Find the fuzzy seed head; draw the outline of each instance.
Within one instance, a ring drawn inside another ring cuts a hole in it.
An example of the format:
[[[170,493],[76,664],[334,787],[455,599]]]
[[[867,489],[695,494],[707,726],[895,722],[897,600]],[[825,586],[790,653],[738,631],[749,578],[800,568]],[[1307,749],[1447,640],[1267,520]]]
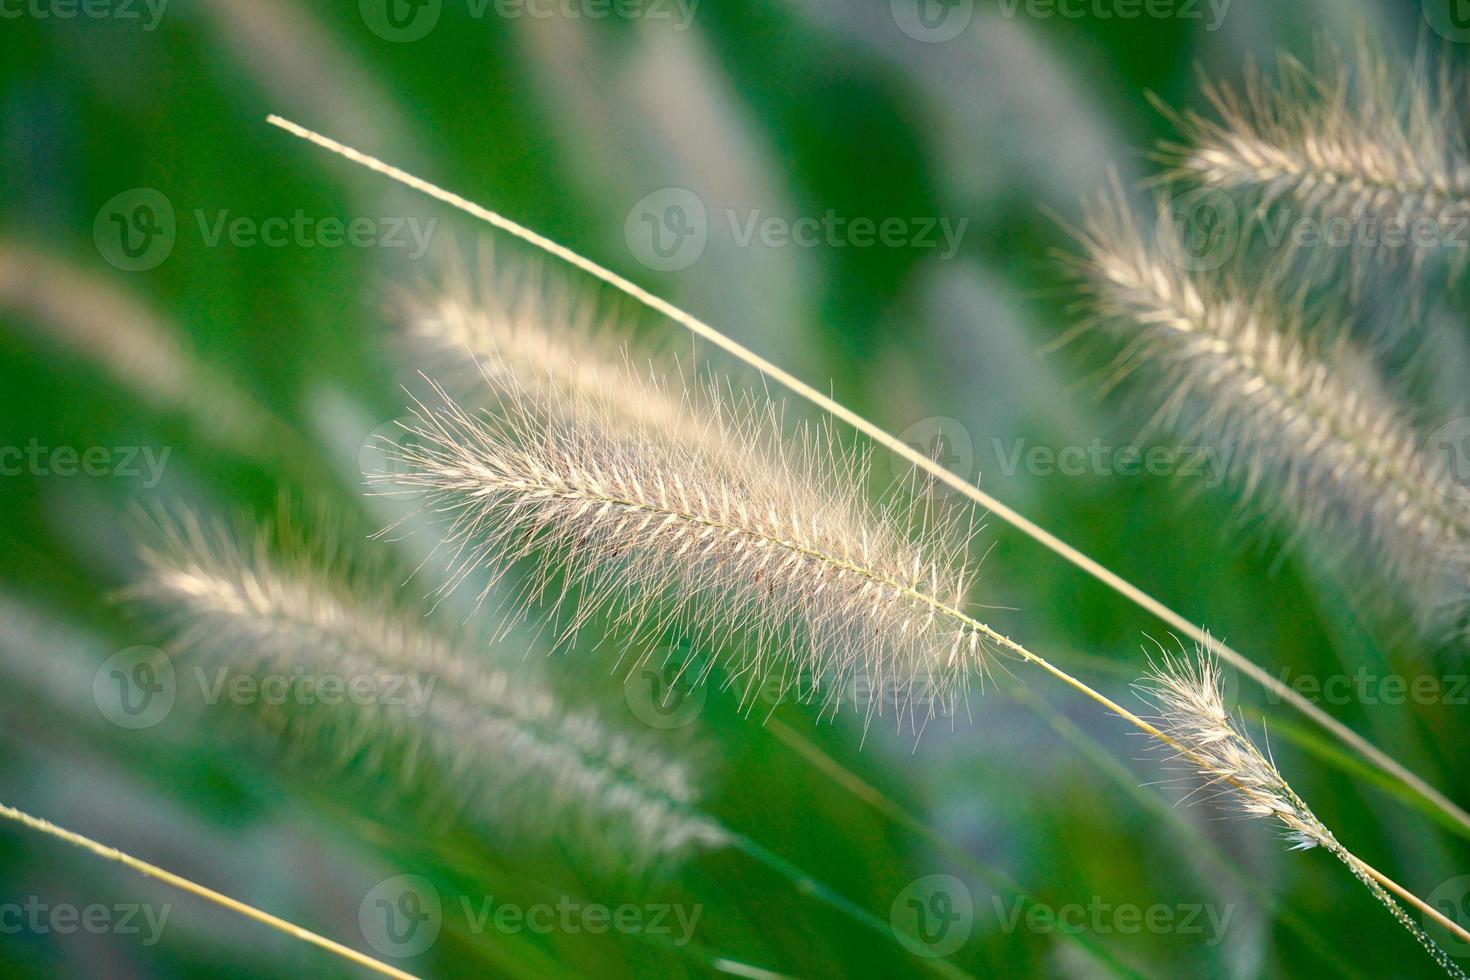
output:
[[[1442,459],[1424,452],[1422,437],[1387,393],[1367,358],[1342,340],[1321,346],[1308,340],[1307,315],[1301,305],[1277,298],[1268,287],[1187,272],[1162,257],[1175,252],[1156,239],[1172,234],[1172,224],[1160,220],[1153,245],[1147,244],[1123,203],[1099,205],[1081,237],[1087,254],[1082,264],[1095,323],[1128,342],[1117,368],[1120,376],[1146,365],[1161,381],[1155,423],[1174,427],[1185,441],[1208,444],[1249,497],[1264,498],[1267,515],[1288,517],[1298,529],[1314,531],[1329,556],[1360,561],[1365,554],[1421,608],[1426,626],[1436,627],[1456,616],[1470,597],[1470,513]]]
[[[745,402],[732,407],[713,390],[623,373],[618,392],[583,398],[563,395],[548,407],[543,393],[513,380],[499,384],[495,411],[468,412],[441,390],[437,406],[419,405],[411,437],[397,449],[405,476],[389,477],[386,487],[420,498],[424,510],[441,518],[460,579],[481,567],[502,571],[521,563],[527,572],[525,595],[561,596],[572,634],[596,609],[613,610],[634,635],[656,636],[673,627],[701,649],[729,651],[728,672],[741,680],[821,690],[825,706],[836,712],[850,682],[881,693],[864,710],[873,715],[887,707],[918,725],[964,696],[970,670],[983,665],[982,637],[947,613],[962,607],[966,580],[957,558],[967,541],[935,529],[913,541],[913,516],[900,508],[873,509],[864,498],[865,461],[840,451],[825,428],[783,439],[778,412]],[[645,402],[680,405],[681,431],[608,405]]]
[[[313,554],[277,555],[263,533],[247,539],[188,516],[162,525],[161,542],[142,551],[148,573],[131,595],[162,610],[174,628],[174,648],[207,678],[222,667],[237,674],[374,679],[384,685],[402,678],[403,699],[375,698],[330,710],[324,703],[288,698],[280,705],[260,704],[256,720],[280,735],[289,749],[314,765],[328,761],[403,791],[434,794],[424,803],[436,813],[454,810],[503,845],[575,841],[580,858],[595,869],[640,871],[726,841],[726,832],[696,809],[698,795],[692,772],[649,739],[618,731],[590,711],[564,704],[536,678],[485,666],[485,652],[436,629],[398,596]]]
[[[1397,68],[1363,44],[1352,57],[1324,45],[1315,71],[1286,56],[1274,81],[1252,67],[1243,92],[1205,82],[1205,95],[1215,111],[1213,120],[1191,112],[1177,115],[1184,142],[1165,146],[1163,154],[1177,178],[1247,196],[1265,206],[1288,201],[1297,218],[1345,219],[1363,229],[1357,243],[1372,246],[1376,259],[1389,260],[1407,254],[1417,266],[1427,251],[1460,252],[1443,246],[1463,244],[1462,227],[1470,215],[1470,157],[1459,115],[1468,87],[1446,67],[1437,77],[1421,64]]]
[[[1240,728],[1222,703],[1220,664],[1207,647],[1201,647],[1192,656],[1161,653],[1140,688],[1159,711],[1159,727],[1172,741],[1176,759],[1184,762],[1205,781],[1205,787],[1231,802],[1243,815],[1276,820],[1283,828],[1294,850],[1330,844],[1331,834],[1293,792],[1272,763]]]

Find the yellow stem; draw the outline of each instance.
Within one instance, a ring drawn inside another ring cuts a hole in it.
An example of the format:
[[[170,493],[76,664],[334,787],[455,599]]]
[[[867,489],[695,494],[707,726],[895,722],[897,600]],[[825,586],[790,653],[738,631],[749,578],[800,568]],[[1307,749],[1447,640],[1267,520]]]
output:
[[[1462,942],[1470,944],[1470,932],[1373,867],[1349,852],[1352,859],[1361,870],[1399,898],[1428,916]]]
[[[417,980],[414,976],[318,934],[111,847],[4,804],[0,804],[0,817],[19,823],[34,830],[83,848],[102,858],[120,863],[143,874],[244,916],[297,939],[317,946],[379,974],[401,980]]]
[[[749,364],[789,390],[842,421],[927,474],[960,493],[1065,560],[1198,643],[1211,645],[1218,655],[1275,696],[1281,698],[1387,774],[1400,781],[1469,831],[1470,814],[1422,779],[1309,700],[1224,643],[1212,640],[1204,629],[980,489],[871,422],[687,312],[587,258],[495,212],[400,169],[272,113],[266,121],[291,134],[460,210],[541,250],[598,279]]]

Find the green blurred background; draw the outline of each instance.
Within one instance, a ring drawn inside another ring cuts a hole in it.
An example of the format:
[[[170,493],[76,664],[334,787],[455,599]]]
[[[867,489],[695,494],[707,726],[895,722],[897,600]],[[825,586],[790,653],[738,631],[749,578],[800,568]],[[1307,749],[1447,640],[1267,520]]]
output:
[[[927,451],[937,445],[959,472],[1288,679],[1429,674],[1452,693],[1464,659],[1416,641],[1391,603],[1372,608],[1284,530],[1243,521],[1236,492],[1190,475],[1118,472],[1112,450],[1134,444],[1147,415],[1126,397],[1096,396],[1109,351],[1055,344],[1077,320],[1076,293],[1055,253],[1072,250],[1066,228],[1114,169],[1130,185],[1158,171],[1149,151],[1172,127],[1147,99],[1201,108],[1196,72],[1238,82],[1248,61],[1366,35],[1397,59],[1424,49],[1458,63],[1465,51],[1432,32],[1414,0],[1172,5],[1172,16],[1116,17],[1120,4],[781,2],[630,5],[631,16],[585,17],[596,4],[485,7],[452,0],[401,8],[399,27],[375,1],[191,0],[74,9],[63,0],[1,1],[0,46],[0,446],[147,448],[162,472],[61,475],[0,476],[0,798],[366,950],[359,910],[376,884],[404,872],[428,877],[445,900],[668,902],[702,910],[690,944],[649,936],[468,928],[449,911],[437,943],[397,965],[429,975],[905,975],[927,971],[937,948],[899,939],[915,908],[956,911],[947,963],[974,976],[1414,976],[1433,966],[1329,855],[1289,853],[1267,825],[1236,820],[1160,781],[1159,756],[1115,719],[1018,666],[972,697],[967,715],[912,733],[795,703],[743,712],[735,694],[712,687],[692,723],[665,733],[671,752],[697,752],[710,806],[720,819],[861,911],[843,915],[760,850],[713,852],[662,875],[598,881],[570,858],[493,845],[361,785],[291,765],[234,729],[180,713],[146,730],[111,725],[93,703],[93,673],[114,652],[161,638],[116,596],[137,570],[128,532],[138,509],[162,504],[269,522],[284,505],[315,524],[373,529],[387,518],[360,494],[358,456],[370,432],[400,414],[415,362],[391,341],[393,290],[433,276],[444,254],[478,249],[484,228],[269,128],[264,116],[278,112],[461,192],[656,290]],[[50,840],[0,827],[0,902],[174,904],[162,937],[4,929],[0,957],[11,976],[341,975],[342,962]],[[1395,878],[1470,915],[1467,836],[1383,783],[1285,707],[1241,686],[1238,709],[1254,724],[1264,713],[1273,754],[1296,788],[1350,847]],[[992,623],[1129,704],[1158,622],[994,521],[977,540]],[[1347,697],[1322,706],[1466,805],[1465,690],[1420,704]],[[556,683],[628,726],[645,725],[606,649],[563,653],[545,667]],[[828,215],[903,220],[901,241],[861,245],[850,231],[806,245],[743,238],[749,223]],[[1462,398],[1466,334],[1457,295],[1435,296],[1435,364]],[[1072,475],[1023,462],[1028,451],[1099,446],[1107,463]],[[314,223],[275,246],[214,229],[299,215]],[[1086,908],[1075,931],[1008,918],[1019,893],[1043,909]],[[366,244],[329,245],[319,221],[365,219]],[[640,338],[688,351],[681,329],[643,317]],[[1129,914],[1156,906],[1176,925],[1139,928]],[[903,475],[879,456],[875,484]],[[858,794],[836,766],[871,784]],[[652,252],[652,228],[676,247]]]

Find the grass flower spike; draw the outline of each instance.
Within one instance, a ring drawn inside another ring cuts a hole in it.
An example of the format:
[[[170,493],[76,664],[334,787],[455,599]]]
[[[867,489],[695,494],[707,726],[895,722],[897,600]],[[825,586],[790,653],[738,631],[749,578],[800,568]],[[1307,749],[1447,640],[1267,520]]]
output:
[[[980,633],[940,613],[961,606],[970,579],[958,558],[967,543],[934,529],[911,542],[912,515],[900,508],[875,512],[863,501],[863,462],[834,449],[824,429],[784,441],[777,416],[754,407],[722,408],[711,390],[670,391],[669,384],[624,373],[620,393],[560,402],[548,413],[533,388],[500,382],[497,412],[470,413],[441,391],[442,404],[419,409],[389,488],[420,495],[427,510],[447,518],[446,537],[458,570],[450,586],[484,565],[503,569],[531,557],[535,592],[558,590],[558,570],[564,561],[579,601],[569,629],[575,629],[592,608],[618,609],[620,620],[652,635],[676,623],[702,648],[719,649],[733,633],[747,644],[731,674],[818,686],[835,711],[846,683],[858,676],[890,697],[902,719],[919,683],[937,700],[928,711],[962,700],[969,676],[985,657]],[[684,416],[704,437],[688,442],[666,427],[605,407],[646,401],[681,404]]]
[[[189,518],[163,525],[161,544],[143,551],[149,574],[132,595],[157,605],[175,625],[175,647],[194,667],[298,678],[405,679],[405,705],[377,699],[332,710],[290,697],[281,706],[261,705],[259,720],[313,760],[330,759],[410,795],[426,796],[439,812],[451,808],[501,843],[560,839],[578,842],[587,863],[606,870],[638,870],[726,840],[725,832],[697,811],[694,775],[646,736],[620,732],[589,711],[566,705],[532,679],[483,665],[485,651],[444,637],[392,591],[373,589],[370,575],[352,575],[345,564],[308,555],[277,555],[263,532],[243,543],[224,529]]]
[[[816,677],[835,704],[845,680],[861,673],[880,686],[893,685],[900,719],[929,720],[912,696],[919,682],[938,692],[940,705],[963,699],[968,681],[1001,653],[1040,668],[1153,738],[1179,749],[1167,732],[966,612],[965,537],[924,531],[903,507],[874,512],[862,499],[863,460],[837,451],[826,429],[785,440],[780,407],[749,400],[727,408],[720,389],[622,375],[616,392],[547,391],[538,381],[491,369],[482,372],[494,395],[465,408],[436,384],[432,405],[421,402],[380,483],[386,492],[403,493],[442,522],[443,537],[457,570],[445,587],[456,589],[482,568],[497,579],[515,566],[526,571],[519,607],[545,596],[563,609],[568,633],[588,625],[599,611],[638,632],[683,632],[700,648],[731,652],[730,674]],[[276,125],[459,208],[566,261],[707,339],[979,502],[993,500],[863,419],[683,311],[580,255],[468,200],[274,116]],[[637,403],[645,389],[661,402],[673,398],[701,434],[692,441],[613,406]],[[1470,935],[1399,886],[1348,854],[1353,872],[1380,896],[1392,891],[1463,939]],[[997,512],[1090,571],[1097,565],[994,502]],[[1093,573],[1172,622],[1181,618],[1102,569]],[[1373,748],[1299,698],[1294,703],[1367,753]],[[1387,904],[1444,965],[1448,962],[1389,896]],[[1262,684],[1272,679],[1235,654]],[[1398,773],[1402,769],[1378,752],[1372,758]],[[1182,621],[1201,640],[1208,635]]]
[[[1459,939],[1465,934],[1436,911],[1372,868],[1341,844],[1288,784],[1271,759],[1260,751],[1227,710],[1222,700],[1220,667],[1213,653],[1201,646],[1193,657],[1162,652],[1139,689],[1159,709],[1159,727],[1179,759],[1204,779],[1204,787],[1232,803],[1243,815],[1277,821],[1295,851],[1321,847],[1344,864],[1451,977],[1467,976],[1397,902],[1391,892],[1449,927]]]
[[[1301,217],[1344,220],[1359,227],[1353,243],[1374,248],[1381,257],[1409,253],[1417,263],[1428,250],[1464,244],[1464,224],[1470,220],[1470,156],[1458,116],[1467,87],[1446,71],[1436,81],[1421,65],[1399,72],[1363,44],[1351,59],[1325,46],[1316,73],[1295,60],[1283,57],[1276,82],[1253,70],[1242,92],[1205,82],[1205,93],[1219,118],[1211,119],[1192,112],[1173,114],[1185,139],[1163,149],[1174,176],[1232,193],[1241,192],[1266,206],[1289,201]]]
[[[1422,438],[1386,393],[1367,359],[1342,340],[1319,346],[1308,340],[1305,312],[1271,296],[1271,290],[1189,272],[1170,262],[1172,224],[1160,220],[1153,245],[1146,244],[1127,208],[1120,203],[1095,208],[1082,235],[1086,284],[1096,321],[1127,342],[1119,374],[1144,366],[1166,379],[1157,418],[1220,452],[1247,494],[1268,497],[1267,510],[1336,543],[1324,549],[1337,557],[1366,554],[1421,607],[1426,623],[1441,624],[1457,615],[1470,592],[1470,509],[1461,500],[1443,460],[1422,452]]]

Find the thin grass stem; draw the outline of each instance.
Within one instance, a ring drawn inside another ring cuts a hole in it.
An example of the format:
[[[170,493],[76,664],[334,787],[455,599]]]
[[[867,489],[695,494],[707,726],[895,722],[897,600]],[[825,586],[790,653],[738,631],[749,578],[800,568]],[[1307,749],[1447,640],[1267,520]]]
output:
[[[1157,599],[893,435],[689,313],[589,259],[497,213],[369,155],[273,114],[266,121],[290,134],[427,195],[518,238],[609,285],[753,367],[787,389],[855,429],[941,483],[952,488],[1068,562],[1196,642],[1211,642],[1207,631]],[[1228,645],[1213,644],[1219,656],[1377,766],[1411,788],[1426,801],[1470,830],[1470,814],[1416,774]],[[1060,677],[1075,686],[1081,684],[1059,671]]]
[[[402,980],[416,980],[415,976],[307,929],[109,846],[5,804],[0,804],[0,817],[22,825],[33,830],[82,848],[101,858],[119,863],[136,871],[290,936],[328,951],[348,961],[382,975]]]

